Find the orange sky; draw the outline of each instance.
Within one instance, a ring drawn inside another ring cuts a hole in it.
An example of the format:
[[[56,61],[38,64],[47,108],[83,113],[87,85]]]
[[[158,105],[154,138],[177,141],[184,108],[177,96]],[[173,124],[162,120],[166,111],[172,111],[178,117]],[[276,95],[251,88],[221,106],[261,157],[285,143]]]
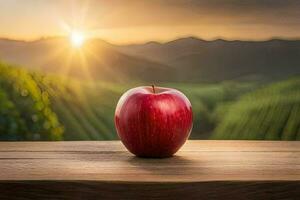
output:
[[[253,0],[249,1],[237,0],[211,0],[209,1],[195,0],[97,0],[26,0],[1,0],[0,5],[0,37],[5,37],[9,38],[31,40],[43,37],[62,35],[68,35],[68,27],[81,30],[91,37],[100,37],[114,43],[132,43],[143,42],[151,40],[164,41],[186,36],[196,36],[205,39],[212,39],[216,38],[233,39],[259,40],[268,39],[273,37],[294,38],[300,38],[300,1],[294,0]]]

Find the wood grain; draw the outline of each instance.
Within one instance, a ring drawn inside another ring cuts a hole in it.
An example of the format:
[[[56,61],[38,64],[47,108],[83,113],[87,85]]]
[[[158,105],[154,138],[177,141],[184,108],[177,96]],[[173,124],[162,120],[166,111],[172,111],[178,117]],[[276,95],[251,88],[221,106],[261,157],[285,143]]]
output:
[[[97,198],[128,199],[184,199],[201,197],[212,198],[223,197],[233,199],[267,199],[271,198],[282,199],[292,199],[300,196],[300,142],[266,141],[188,141],[184,146],[174,157],[165,159],[144,159],[135,157],[128,152],[118,140],[108,142],[0,142],[0,199],[93,199]]]

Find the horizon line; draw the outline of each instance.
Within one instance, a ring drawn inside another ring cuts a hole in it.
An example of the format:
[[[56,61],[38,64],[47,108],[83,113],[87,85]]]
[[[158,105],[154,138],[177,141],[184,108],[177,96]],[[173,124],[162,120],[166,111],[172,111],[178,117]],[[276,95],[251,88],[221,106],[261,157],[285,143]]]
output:
[[[91,37],[86,39],[87,41],[92,40],[101,40],[110,44],[118,46],[137,45],[145,45],[151,43],[166,44],[175,41],[183,39],[192,39],[199,40],[207,42],[211,42],[220,40],[230,42],[265,42],[274,40],[291,41],[298,41],[300,40],[300,36],[298,37],[288,37],[276,36],[264,39],[244,39],[238,38],[234,39],[230,39],[222,37],[215,37],[211,39],[206,39],[193,35],[186,35],[188,36],[176,37],[175,38],[168,40],[147,40],[143,42],[134,42],[122,43],[116,42],[118,43],[111,42],[100,37]],[[28,39],[30,40],[13,38],[5,37],[1,37],[0,35],[0,40],[4,40],[17,42],[21,42],[30,43],[46,40],[62,38],[68,38],[68,36],[62,35],[59,35],[55,36],[44,36],[34,39]]]

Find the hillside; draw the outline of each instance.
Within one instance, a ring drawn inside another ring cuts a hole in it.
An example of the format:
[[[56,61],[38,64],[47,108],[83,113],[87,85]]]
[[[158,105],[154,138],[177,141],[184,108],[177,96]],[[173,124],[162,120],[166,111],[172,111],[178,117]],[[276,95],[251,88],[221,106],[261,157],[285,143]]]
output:
[[[273,140],[300,140],[300,77],[272,84],[269,86],[245,95],[240,98],[240,100],[226,107],[224,113],[224,108],[219,110],[219,123],[212,138],[215,139],[240,139]]]
[[[76,79],[54,75],[43,75],[1,63],[0,68],[0,140],[106,140],[117,139],[113,121],[115,107],[120,96],[129,89],[145,83],[130,83],[126,84],[110,83],[102,81],[87,81],[83,82]],[[299,107],[300,103],[299,78],[296,78],[266,86],[253,82],[225,82],[213,84],[198,84],[166,83],[159,86],[176,88],[183,92],[190,99],[193,108],[194,120],[193,131],[191,135],[191,139],[207,139],[211,137],[215,139],[270,139],[299,140]]]

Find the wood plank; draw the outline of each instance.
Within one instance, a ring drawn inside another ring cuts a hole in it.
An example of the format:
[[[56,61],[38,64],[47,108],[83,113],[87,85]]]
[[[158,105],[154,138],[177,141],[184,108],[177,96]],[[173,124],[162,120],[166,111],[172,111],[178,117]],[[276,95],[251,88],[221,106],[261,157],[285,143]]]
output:
[[[106,182],[84,181],[13,181],[3,183],[0,180],[0,198],[5,200],[16,199],[22,200],[27,199],[52,199],[89,200],[101,199],[126,200],[140,200],[144,199],[149,200],[155,200],[160,199],[169,200],[220,199],[241,200],[250,199],[259,200],[274,199],[278,200],[282,199],[289,200],[294,200],[299,199],[300,194],[299,190],[300,182],[251,182],[247,181],[243,182],[230,182],[226,181],[214,182],[197,182],[192,184],[188,183],[150,183]]]
[[[187,197],[215,197],[217,193],[236,199],[244,199],[248,197],[259,199],[276,194],[281,198],[294,197],[300,193],[300,142],[264,141],[188,141],[184,146],[174,157],[163,159],[148,159],[138,158],[129,153],[118,140],[107,142],[0,142],[0,200],[11,194],[19,195],[20,199],[25,196],[39,199],[43,196],[51,198],[58,197],[64,199],[75,199],[79,197],[92,198],[97,197],[129,199],[147,197],[155,198],[159,196],[165,199],[171,195],[175,195],[175,199]]]
[[[180,151],[273,151],[300,151],[299,145],[299,141],[250,141],[240,140],[242,141],[234,140],[236,141],[226,140],[221,141],[219,140],[189,140],[183,147]],[[101,142],[97,141],[87,141],[69,142],[63,141],[65,142],[0,142],[0,151],[61,151],[70,151],[74,152],[81,151],[106,151],[126,151],[125,147],[118,141]]]

